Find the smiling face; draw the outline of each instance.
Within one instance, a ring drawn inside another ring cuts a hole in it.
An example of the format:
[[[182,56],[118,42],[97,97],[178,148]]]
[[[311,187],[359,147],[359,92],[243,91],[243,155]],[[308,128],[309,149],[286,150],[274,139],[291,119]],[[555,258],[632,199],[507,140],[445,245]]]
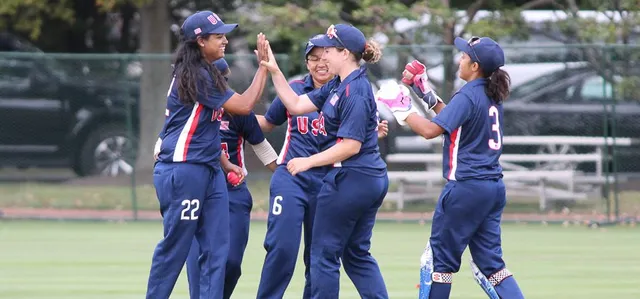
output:
[[[325,48],[314,47],[309,53],[306,58],[306,66],[314,81],[321,85],[326,83],[333,78],[333,74],[330,73],[327,65],[321,58]]]
[[[198,37],[198,43],[202,53],[206,60],[211,62],[219,59],[224,57],[226,45],[228,44],[228,40],[224,34],[212,34],[205,37]]]
[[[335,47],[328,47],[324,49],[321,59],[322,63],[323,62],[327,65],[329,72],[334,75],[338,75],[341,69],[346,65],[349,58],[350,52],[345,49],[339,50]]]

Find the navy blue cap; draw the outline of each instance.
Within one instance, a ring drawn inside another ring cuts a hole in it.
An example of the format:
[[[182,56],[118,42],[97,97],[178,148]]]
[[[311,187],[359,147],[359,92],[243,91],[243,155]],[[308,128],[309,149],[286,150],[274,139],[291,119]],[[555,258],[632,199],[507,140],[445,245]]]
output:
[[[502,49],[497,42],[488,37],[473,37],[468,41],[465,40],[457,36],[454,41],[456,48],[470,56],[471,60],[478,63],[480,67],[486,75],[490,74],[505,64],[505,57]]]
[[[228,70],[229,72],[229,66],[225,59],[224,58],[220,58],[213,63],[216,68],[220,71],[220,73],[224,75]]]
[[[182,26],[185,38],[188,40],[195,40],[199,35],[218,34],[226,34],[235,29],[239,25],[235,24],[225,24],[218,15],[210,11],[199,11],[187,18],[184,22]]]
[[[340,47],[345,48],[354,53],[363,53],[366,46],[366,39],[364,35],[360,30],[353,26],[345,24],[339,24],[337,25],[331,25],[328,29],[326,34],[320,39],[313,43],[319,47]]]
[[[309,39],[309,40],[306,45],[304,56],[306,60],[306,58],[314,47],[317,47],[316,42],[321,39],[326,35],[322,34],[318,34]]]

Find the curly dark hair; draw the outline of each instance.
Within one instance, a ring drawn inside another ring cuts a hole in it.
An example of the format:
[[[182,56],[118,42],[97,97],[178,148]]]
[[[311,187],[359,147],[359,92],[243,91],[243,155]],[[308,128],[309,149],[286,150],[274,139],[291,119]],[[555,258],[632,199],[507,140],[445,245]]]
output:
[[[205,86],[202,82],[206,82],[201,73],[200,68],[204,68],[209,74],[218,89],[223,93],[228,87],[227,83],[223,76],[218,69],[204,59],[201,52],[198,44],[196,40],[186,40],[181,33],[181,39],[178,47],[175,53],[174,62],[174,66],[172,75],[175,76],[178,89],[178,93],[180,101],[185,104],[193,104],[197,101],[198,93],[198,86]],[[211,35],[204,35],[200,38],[207,40]]]

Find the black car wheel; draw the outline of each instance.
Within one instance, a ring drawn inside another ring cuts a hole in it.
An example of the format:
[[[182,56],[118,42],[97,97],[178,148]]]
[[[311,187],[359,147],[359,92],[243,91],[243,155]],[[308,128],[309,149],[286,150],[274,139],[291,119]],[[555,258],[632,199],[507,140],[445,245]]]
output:
[[[128,175],[132,174],[135,161],[135,146],[128,133],[122,126],[114,125],[107,125],[99,128],[89,134],[80,151],[80,156],[76,166],[74,168],[79,176],[84,176],[97,175],[113,177],[123,175]]]

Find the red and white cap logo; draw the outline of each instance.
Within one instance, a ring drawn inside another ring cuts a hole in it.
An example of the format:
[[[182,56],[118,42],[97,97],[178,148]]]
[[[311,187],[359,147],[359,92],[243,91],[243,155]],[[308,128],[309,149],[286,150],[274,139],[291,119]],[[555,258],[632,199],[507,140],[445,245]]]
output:
[[[334,25],[332,24],[327,30],[326,34],[329,38],[333,39],[331,38],[337,37],[337,30],[336,30]]]
[[[208,16],[207,18],[210,22],[210,23],[215,25],[216,24],[218,23],[218,18],[217,18],[213,15]]]

